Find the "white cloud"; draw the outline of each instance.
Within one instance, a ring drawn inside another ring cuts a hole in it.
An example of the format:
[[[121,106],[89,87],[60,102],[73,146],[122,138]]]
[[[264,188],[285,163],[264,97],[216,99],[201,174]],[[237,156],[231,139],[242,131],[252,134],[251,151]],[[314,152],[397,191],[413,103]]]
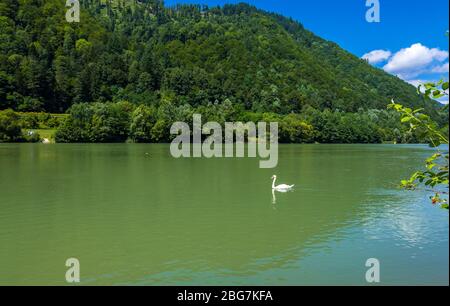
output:
[[[390,58],[392,54],[390,51],[384,50],[375,50],[373,51],[372,51],[363,55],[362,58],[366,60],[371,64],[375,64],[378,63],[383,62]]]
[[[449,62],[447,61],[449,57],[449,52],[438,48],[429,48],[419,43],[416,43],[407,48],[404,48],[393,54],[389,51],[385,50],[375,50],[363,55],[362,58],[367,60],[370,64],[375,64],[387,61],[383,68],[387,72],[396,75],[407,82],[416,87],[429,82],[437,84],[442,77],[442,74],[449,74]],[[443,104],[448,104],[449,100],[448,95],[436,100]],[[424,87],[421,87],[421,91],[424,92]],[[443,79],[449,80],[448,76]],[[450,93],[447,89],[446,94]]]
[[[449,64],[448,62],[442,65],[433,67],[432,72],[435,73],[447,73],[448,75],[449,71]]]
[[[388,72],[394,74],[403,79],[407,80],[416,77],[421,74],[429,72],[432,72],[434,65],[438,62],[443,62],[449,57],[449,52],[434,48],[431,49],[417,42],[408,48],[401,49],[390,58],[388,63],[382,68]]]

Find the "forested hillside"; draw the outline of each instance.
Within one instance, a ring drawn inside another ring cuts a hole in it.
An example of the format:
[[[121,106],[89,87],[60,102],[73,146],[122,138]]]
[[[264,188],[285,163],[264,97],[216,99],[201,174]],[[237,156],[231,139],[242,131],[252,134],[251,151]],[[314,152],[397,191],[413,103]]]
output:
[[[424,107],[436,120],[444,122],[445,117],[438,114],[436,102],[418,95],[414,87],[350,54],[334,43],[323,40],[304,28],[300,23],[275,14],[264,12],[245,4],[209,8],[205,6],[189,5],[166,8],[160,0],[122,1],[81,0],[81,22],[69,24],[65,19],[65,0],[0,0],[0,110],[10,108],[17,111],[64,113],[77,103],[112,102],[129,103],[134,108],[145,103],[161,131],[174,120],[184,119],[195,110],[204,114],[207,119],[227,120],[238,119],[258,120],[264,117],[290,115],[318,132],[327,124],[322,117],[338,116],[338,125],[343,123],[340,117],[350,116],[345,120],[366,123],[371,120],[378,139],[390,138],[394,132],[395,115],[384,110],[391,99],[410,107]],[[333,142],[348,136],[317,136],[308,141]],[[150,135],[149,139],[164,140],[166,136],[154,137]],[[83,108],[90,109],[100,104],[96,103]]]

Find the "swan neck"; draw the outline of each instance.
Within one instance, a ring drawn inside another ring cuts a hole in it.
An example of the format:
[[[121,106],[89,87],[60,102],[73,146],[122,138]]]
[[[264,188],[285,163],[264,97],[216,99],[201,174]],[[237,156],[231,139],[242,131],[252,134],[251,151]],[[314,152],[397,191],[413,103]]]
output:
[[[275,176],[273,180],[272,186],[273,190],[275,188],[275,184],[276,178]]]

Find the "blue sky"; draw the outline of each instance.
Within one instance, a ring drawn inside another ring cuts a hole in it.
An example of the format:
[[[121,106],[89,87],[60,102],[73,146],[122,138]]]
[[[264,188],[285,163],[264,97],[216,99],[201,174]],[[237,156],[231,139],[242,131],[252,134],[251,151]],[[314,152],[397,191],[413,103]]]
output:
[[[305,27],[321,37],[335,42],[345,49],[360,57],[365,55],[372,64],[400,77],[413,84],[443,78],[448,79],[448,45],[449,41],[445,34],[449,27],[449,0],[378,0],[380,4],[380,23],[368,23],[365,18],[367,9],[365,0],[239,0],[165,0],[166,6],[178,3],[197,3],[212,6],[233,3],[245,2],[265,10],[282,14],[300,21]]]

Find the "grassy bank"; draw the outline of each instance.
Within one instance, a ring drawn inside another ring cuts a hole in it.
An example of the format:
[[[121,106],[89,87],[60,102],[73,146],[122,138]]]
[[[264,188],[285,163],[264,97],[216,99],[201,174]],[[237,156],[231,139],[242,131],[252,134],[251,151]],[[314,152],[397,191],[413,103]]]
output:
[[[55,137],[56,129],[24,129],[21,131],[25,134],[30,133],[28,132],[33,132],[37,133],[42,140],[44,139],[48,139],[50,142],[51,143],[55,143]]]
[[[45,139],[54,144],[55,140],[55,135],[56,131],[68,115],[62,114],[38,113],[33,113],[15,112],[12,110],[2,110],[0,113],[0,143],[5,142],[39,142]]]

